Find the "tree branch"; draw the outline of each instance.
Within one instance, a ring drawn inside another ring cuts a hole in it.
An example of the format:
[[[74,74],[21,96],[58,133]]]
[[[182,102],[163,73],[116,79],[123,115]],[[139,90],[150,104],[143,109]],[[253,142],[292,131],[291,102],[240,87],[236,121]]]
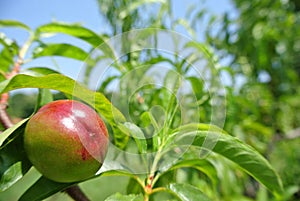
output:
[[[66,189],[65,192],[72,198],[76,201],[90,201],[89,198],[86,197],[86,196],[79,187],[78,185],[74,185],[76,186],[72,186]]]
[[[0,121],[5,129],[9,128],[14,125],[13,124],[13,123],[11,119],[6,110],[8,105],[8,99],[9,95],[6,93],[1,95],[0,106]]]

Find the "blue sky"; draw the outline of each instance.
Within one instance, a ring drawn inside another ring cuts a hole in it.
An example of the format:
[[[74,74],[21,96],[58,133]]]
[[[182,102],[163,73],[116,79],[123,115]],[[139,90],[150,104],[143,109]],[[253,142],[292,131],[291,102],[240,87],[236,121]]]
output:
[[[96,31],[102,31],[106,29],[105,23],[101,17],[99,13],[98,5],[96,0],[35,0],[0,0],[0,19],[12,19],[19,20],[28,25],[32,28],[35,28],[40,25],[48,22],[54,19],[59,21],[74,22],[81,22],[87,27]],[[211,11],[214,13],[221,13],[225,11],[232,10],[232,5],[230,0],[207,0],[204,5]],[[189,0],[185,1],[179,0],[174,0],[173,5],[174,13],[180,16],[184,14],[186,9],[190,4],[203,1],[199,0]]]
[[[21,21],[33,29],[34,29],[43,24],[49,23],[54,20],[72,23],[80,23],[84,26],[98,33],[108,32],[108,27],[99,12],[97,0],[41,0],[0,0],[0,19],[11,19]],[[234,12],[234,10],[230,0],[206,0],[205,7],[214,14],[220,14],[226,11],[230,11]],[[178,0],[173,0],[173,10],[176,17],[184,16],[185,12],[189,4],[196,3],[204,3],[200,0],[190,0],[186,1]],[[27,39],[27,33],[22,30],[13,28],[5,29],[0,28],[0,32],[4,32],[8,37],[16,39],[21,44]],[[71,66],[73,68],[59,69],[65,74],[73,78],[77,76],[81,64],[76,61],[70,60],[68,62],[64,61],[64,65]],[[41,60],[46,64],[53,62],[49,58]],[[36,63],[30,63],[31,66],[39,65],[42,61],[37,59]],[[60,37],[59,40],[74,40],[67,37]],[[56,63],[60,64],[60,59],[58,58]]]

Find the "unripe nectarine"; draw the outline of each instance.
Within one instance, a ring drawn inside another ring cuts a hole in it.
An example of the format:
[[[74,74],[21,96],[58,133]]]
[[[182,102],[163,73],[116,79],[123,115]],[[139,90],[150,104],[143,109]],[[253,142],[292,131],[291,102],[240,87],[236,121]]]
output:
[[[26,126],[24,136],[24,147],[30,161],[41,174],[50,179],[59,182],[72,182],[84,180],[93,176],[101,166],[106,154],[108,145],[108,135],[106,127],[104,123],[97,113],[90,107],[78,101],[70,100],[59,100],[48,103],[38,110],[38,112],[31,117]]]

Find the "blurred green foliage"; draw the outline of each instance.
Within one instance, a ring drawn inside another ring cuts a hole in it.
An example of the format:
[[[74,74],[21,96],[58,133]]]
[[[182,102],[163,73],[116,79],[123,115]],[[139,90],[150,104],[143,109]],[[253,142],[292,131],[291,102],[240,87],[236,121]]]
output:
[[[18,121],[18,119],[23,119],[28,117],[33,114],[34,110],[35,110],[37,98],[37,94],[32,92],[22,93],[18,92],[20,93],[15,93],[11,94],[9,101],[9,107],[7,111],[12,118],[16,118],[16,121]],[[53,96],[54,100],[63,99],[67,97],[62,93],[58,92],[59,93],[53,93]]]
[[[262,153],[268,157],[271,157],[272,162],[282,175],[283,181],[286,186],[299,186],[300,184],[297,176],[300,168],[300,155],[297,150],[299,146],[300,109],[300,22],[299,1],[295,0],[285,1],[262,0],[246,1],[232,0],[239,14],[238,16],[233,16],[230,12],[211,21],[210,27],[206,31],[207,40],[219,54],[220,58],[229,58],[230,62],[229,64],[233,87],[230,91],[228,98],[228,117],[226,125],[226,129],[258,149]],[[220,28],[216,31],[212,29],[217,23]],[[299,199],[296,195],[295,200]]]

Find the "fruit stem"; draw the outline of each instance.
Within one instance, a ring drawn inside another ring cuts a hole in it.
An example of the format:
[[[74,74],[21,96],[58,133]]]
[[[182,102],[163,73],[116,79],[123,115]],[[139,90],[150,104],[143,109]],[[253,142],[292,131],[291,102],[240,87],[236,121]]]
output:
[[[76,201],[90,201],[88,197],[87,199],[87,197],[82,191],[79,187],[78,185],[74,185],[76,186],[72,186],[66,189],[65,192],[72,198]]]

